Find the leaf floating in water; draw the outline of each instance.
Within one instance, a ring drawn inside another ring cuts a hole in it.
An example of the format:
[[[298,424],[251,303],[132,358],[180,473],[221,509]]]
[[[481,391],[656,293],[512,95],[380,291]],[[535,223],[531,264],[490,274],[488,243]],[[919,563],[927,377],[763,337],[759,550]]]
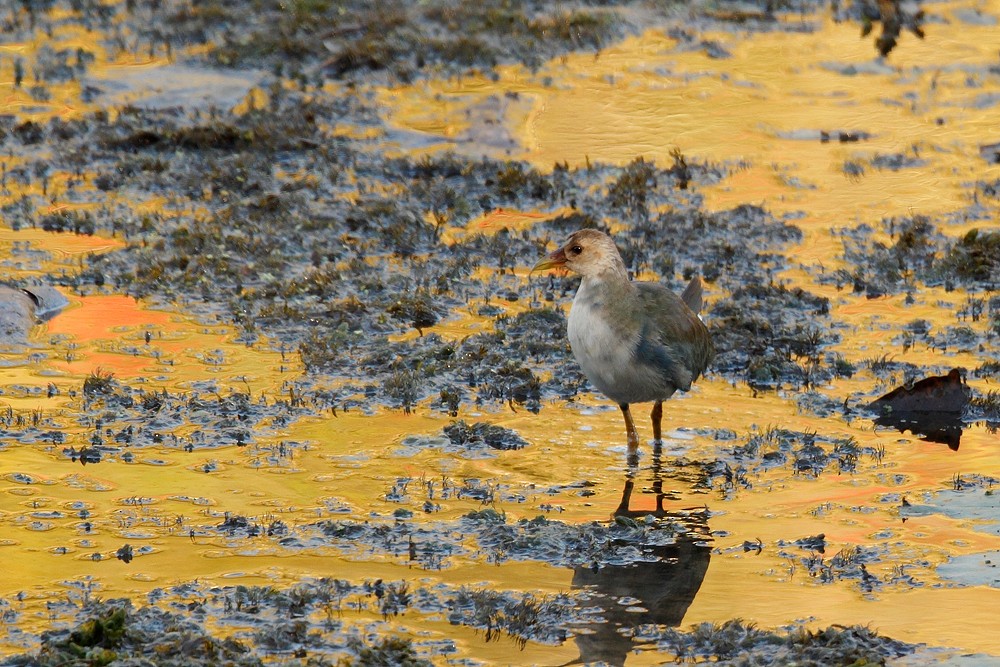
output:
[[[970,389],[962,380],[959,369],[953,369],[945,376],[933,376],[918,381],[909,387],[905,386],[898,387],[870,404],[869,408],[882,411],[903,412],[915,411],[961,413],[969,401]]]
[[[962,431],[962,414],[969,401],[971,391],[964,382],[958,369],[953,369],[945,376],[932,376],[918,381],[909,387],[902,385],[869,404],[868,408],[877,411],[879,415],[875,420],[876,424],[893,427],[903,432],[908,430],[928,441],[946,444],[953,450],[958,450]]]

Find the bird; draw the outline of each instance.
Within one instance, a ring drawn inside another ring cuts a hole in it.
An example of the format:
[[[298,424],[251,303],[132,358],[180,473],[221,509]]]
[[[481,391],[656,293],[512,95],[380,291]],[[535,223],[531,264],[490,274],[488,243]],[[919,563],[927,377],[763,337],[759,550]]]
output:
[[[574,357],[592,385],[619,406],[625,422],[629,460],[636,460],[639,440],[630,409],[632,403],[653,402],[651,417],[655,444],[661,444],[662,403],[678,390],[688,391],[695,380],[704,373],[714,357],[715,350],[709,330],[698,315],[702,305],[702,282],[695,275],[680,296],[659,282],[632,281],[618,249],[609,234],[593,229],[582,229],[573,233],[562,246],[536,263],[530,272],[567,268],[583,277],[568,315],[568,336]]]

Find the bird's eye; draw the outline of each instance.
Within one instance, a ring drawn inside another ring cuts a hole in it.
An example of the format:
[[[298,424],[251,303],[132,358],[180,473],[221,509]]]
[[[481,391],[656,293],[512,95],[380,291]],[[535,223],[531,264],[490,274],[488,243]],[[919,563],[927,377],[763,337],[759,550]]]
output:
[[[571,254],[576,255],[580,255],[578,254],[582,253],[583,248],[579,245],[575,245],[570,248],[570,250]]]

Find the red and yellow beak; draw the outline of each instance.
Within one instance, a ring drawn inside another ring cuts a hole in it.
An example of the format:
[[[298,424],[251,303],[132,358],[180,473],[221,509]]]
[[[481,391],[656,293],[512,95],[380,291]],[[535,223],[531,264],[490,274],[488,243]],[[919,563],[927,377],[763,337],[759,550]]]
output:
[[[564,269],[567,261],[567,257],[563,248],[560,248],[542,259],[533,266],[530,273],[537,271],[543,271],[553,269]]]

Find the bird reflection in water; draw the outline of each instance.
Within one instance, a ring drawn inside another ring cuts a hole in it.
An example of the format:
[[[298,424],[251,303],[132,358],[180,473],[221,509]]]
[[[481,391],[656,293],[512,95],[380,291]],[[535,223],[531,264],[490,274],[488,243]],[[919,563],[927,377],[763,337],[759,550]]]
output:
[[[574,569],[572,583],[573,589],[586,589],[590,604],[598,614],[599,621],[575,628],[575,640],[581,656],[570,664],[592,664],[623,665],[631,651],[642,649],[643,639],[634,636],[636,629],[645,625],[679,626],[699,589],[709,565],[710,551],[708,544],[707,507],[691,510],[665,510],[663,504],[668,495],[664,492],[661,465],[661,447],[656,445],[653,453],[651,486],[641,494],[652,495],[655,508],[632,509],[632,496],[635,484],[636,467],[630,467],[626,476],[621,501],[614,513],[615,521],[635,520],[643,526],[649,514],[657,519],[647,527],[650,539],[642,546],[642,560],[625,565],[580,566]],[[670,531],[674,539],[665,539],[655,531]]]

